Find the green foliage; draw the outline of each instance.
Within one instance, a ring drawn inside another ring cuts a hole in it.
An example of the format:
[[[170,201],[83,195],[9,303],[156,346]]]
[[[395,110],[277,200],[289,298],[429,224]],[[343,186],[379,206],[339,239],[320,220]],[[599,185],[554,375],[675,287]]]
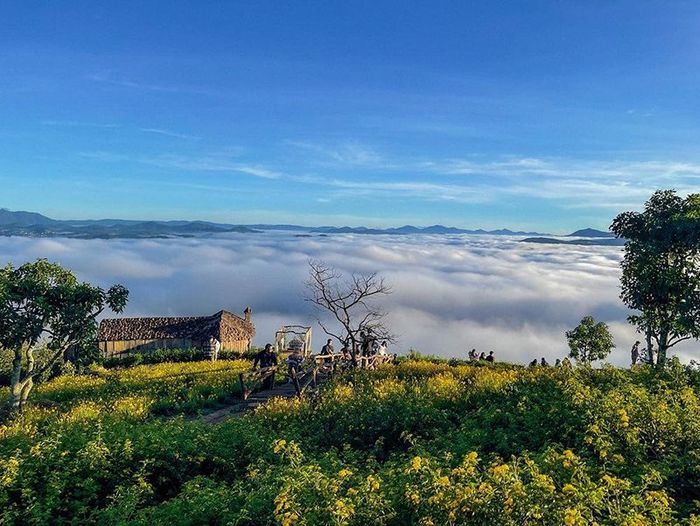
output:
[[[10,404],[14,410],[18,408],[26,401],[36,377],[42,374],[69,350],[78,352],[95,338],[97,327],[96,317],[106,308],[121,313],[128,299],[128,291],[118,284],[105,291],[89,284],[79,282],[72,272],[44,259],[39,259],[32,263],[27,263],[17,268],[10,265],[0,269],[0,348],[12,350],[13,360],[11,379]],[[50,354],[46,363],[38,365],[34,356],[34,347],[43,339]]]
[[[91,374],[57,378],[35,389],[33,406],[0,425],[0,507],[3,524],[188,524],[507,525],[655,525],[698,524],[696,503],[700,493],[700,374],[675,362],[660,372],[643,366],[627,370],[612,368],[504,368],[455,365],[429,360],[405,360],[396,366],[384,366],[375,371],[355,371],[326,385],[319,396],[311,399],[274,399],[246,416],[212,426],[179,415],[194,413],[235,389],[237,373],[250,367],[249,361],[172,363],[115,370],[95,369]],[[165,402],[169,418],[162,417]]]
[[[639,331],[654,339],[659,350],[658,363],[663,366],[668,349],[682,340],[700,337],[700,194],[692,194],[683,199],[673,191],[656,191],[646,204],[644,212],[625,212],[616,217],[610,228],[618,236],[626,239],[624,259],[622,263],[622,299],[627,306],[640,313],[630,316],[629,320],[637,326]]]
[[[163,363],[169,362],[174,363],[191,362],[204,360],[208,360],[200,349],[191,347],[180,349],[157,349],[140,352],[134,352],[119,358],[111,358],[103,360],[96,358],[90,363],[99,363],[107,368],[128,367],[139,365],[145,365]],[[221,360],[253,359],[258,350],[257,348],[253,348],[249,351],[244,352],[221,350],[218,356]]]
[[[597,360],[601,360],[608,356],[615,346],[613,338],[608,326],[603,322],[597,322],[592,316],[587,316],[582,319],[580,323],[576,328],[565,333],[570,350],[569,356],[583,363],[589,363]]]

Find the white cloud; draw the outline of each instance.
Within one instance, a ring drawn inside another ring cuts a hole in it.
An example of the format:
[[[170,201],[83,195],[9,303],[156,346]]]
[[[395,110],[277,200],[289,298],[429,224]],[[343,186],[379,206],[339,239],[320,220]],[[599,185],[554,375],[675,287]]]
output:
[[[344,273],[379,271],[390,282],[395,292],[383,302],[392,327],[400,340],[395,350],[405,352],[410,346],[429,354],[464,357],[467,349],[495,350],[499,359],[524,362],[544,356],[551,361],[567,353],[563,332],[576,325],[584,315],[592,314],[610,324],[619,345],[610,360],[621,365],[627,363],[629,346],[639,337],[625,321],[627,313],[618,298],[620,248],[533,245],[520,243],[514,238],[483,236],[337,236],[301,238],[279,232],[200,239],[160,240],[77,240],[4,238],[0,244],[0,261],[20,263],[44,256],[74,269],[81,278],[105,286],[119,281],[132,290],[127,315],[208,315],[222,308],[238,312],[251,305],[258,330],[257,344],[271,340],[278,326],[285,323],[312,323],[315,316],[309,304],[302,299],[308,258],[321,258]],[[693,343],[678,349],[684,359],[692,358]],[[324,336],[314,322],[317,347]]]
[[[200,137],[181,133],[165,129],[159,128],[139,128],[140,132],[148,133],[170,137],[189,140],[200,140]]]
[[[160,168],[173,169],[185,171],[194,171],[231,173],[236,172],[267,179],[279,179],[283,174],[263,166],[253,164],[234,161],[224,156],[189,156],[177,154],[165,154],[154,156],[138,156],[100,151],[96,152],[85,152],[81,154],[83,157],[100,161],[114,163],[131,162]]]

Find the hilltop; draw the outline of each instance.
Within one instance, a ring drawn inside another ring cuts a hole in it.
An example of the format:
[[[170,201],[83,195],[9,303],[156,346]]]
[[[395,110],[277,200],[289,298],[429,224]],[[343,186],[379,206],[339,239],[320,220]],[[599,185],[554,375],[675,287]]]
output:
[[[30,400],[38,407],[0,426],[2,524],[236,524],[459,525],[655,524],[663,526],[699,524],[694,517],[698,492],[700,400],[698,373],[676,363],[657,375],[642,365],[631,370],[545,367],[524,368],[506,364],[480,365],[422,359],[403,359],[399,364],[338,375],[313,398],[273,399],[244,416],[209,425],[195,417],[240,394],[238,374],[251,368],[247,360],[173,363],[108,370],[94,366],[87,374],[61,376],[37,387]]]

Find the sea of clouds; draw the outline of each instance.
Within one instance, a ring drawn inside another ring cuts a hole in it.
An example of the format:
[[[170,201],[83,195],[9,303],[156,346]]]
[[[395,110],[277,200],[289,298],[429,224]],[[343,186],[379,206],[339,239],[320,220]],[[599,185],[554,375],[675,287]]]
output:
[[[619,299],[619,263],[623,251],[618,247],[529,244],[503,236],[367,236],[355,235],[303,236],[287,233],[270,232],[202,238],[150,240],[97,240],[0,238],[0,261],[17,264],[43,257],[73,269],[81,279],[104,286],[121,282],[132,292],[125,315],[207,315],[223,308],[238,313],[251,305],[257,330],[255,344],[261,345],[274,339],[274,331],[282,324],[313,324],[315,333],[314,344],[319,348],[324,338],[311,305],[303,299],[309,259],[322,260],[344,274],[379,272],[391,286],[394,292],[382,301],[389,326],[399,339],[392,351],[402,353],[410,348],[445,357],[465,357],[468,349],[494,350],[498,359],[524,363],[543,356],[551,362],[567,353],[564,331],[575,326],[588,313],[609,324],[619,345],[608,361],[620,365],[629,364],[629,348],[639,336],[625,320],[628,312]],[[695,344],[677,349],[680,357],[688,361]]]

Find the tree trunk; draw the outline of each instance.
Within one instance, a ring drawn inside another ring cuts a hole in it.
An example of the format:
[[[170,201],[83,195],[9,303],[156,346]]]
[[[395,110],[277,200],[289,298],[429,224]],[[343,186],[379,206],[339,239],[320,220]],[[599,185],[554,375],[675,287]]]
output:
[[[20,348],[14,350],[13,366],[11,378],[10,394],[8,400],[8,404],[12,412],[22,410],[28,399],[30,393],[34,385],[34,378],[45,369],[36,370],[36,361],[33,352],[33,348],[30,344],[29,346]],[[27,364],[26,370],[22,375],[22,360],[23,348],[26,356]],[[57,357],[56,354],[49,362],[49,364],[53,363]]]
[[[661,369],[665,366],[668,347],[668,335],[665,331],[660,333],[658,341],[658,346],[657,367]]]
[[[20,409],[21,401],[21,395],[22,385],[20,381],[21,380],[22,366],[22,349],[20,348],[14,350],[14,357],[12,363],[11,386],[8,401],[9,406],[12,411],[16,411]]]
[[[24,408],[27,401],[29,395],[34,385],[33,379],[33,375],[29,375],[31,376],[27,377],[23,384],[20,395],[20,411]]]
[[[647,353],[646,359],[649,365],[654,365],[655,361],[654,360],[654,352],[651,329],[647,329],[646,333]]]

